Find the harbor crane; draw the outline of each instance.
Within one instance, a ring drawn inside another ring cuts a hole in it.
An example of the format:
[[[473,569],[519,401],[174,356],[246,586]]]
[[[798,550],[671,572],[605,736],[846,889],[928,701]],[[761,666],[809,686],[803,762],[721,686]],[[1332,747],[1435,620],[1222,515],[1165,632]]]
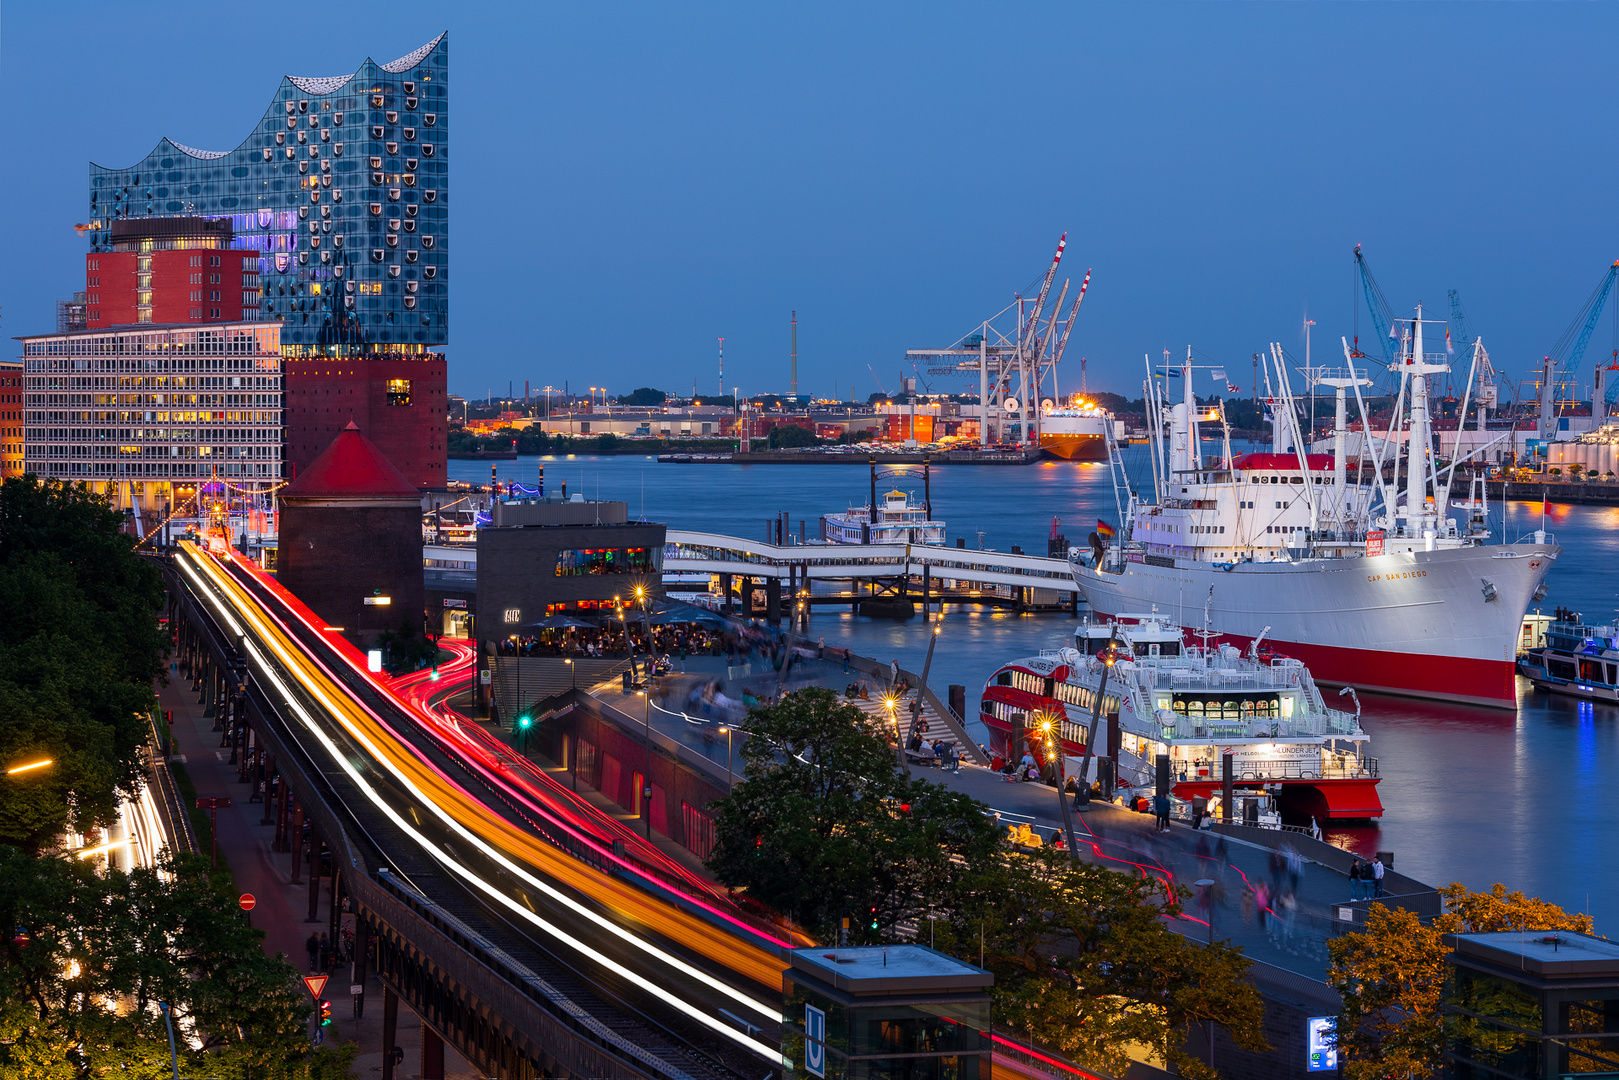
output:
[[[1601,281],[1550,351],[1543,357],[1540,382],[1538,435],[1543,438],[1550,437],[1553,425],[1558,387],[1565,387],[1564,400],[1571,400],[1578,367],[1619,272],[1618,259],[1606,271]],[[1612,400],[1616,387],[1608,387],[1605,396],[1597,386],[1593,394],[1593,411],[1603,407]],[[1601,371],[1599,367],[1596,382],[1601,383]]]
[[[1035,297],[1018,296],[1008,305],[945,348],[907,350],[906,359],[913,364],[928,363],[928,375],[977,373],[981,406],[980,441],[982,446],[1013,441],[1026,445],[1039,443],[1041,417],[1048,400],[1054,405],[1057,394],[1056,366],[1061,360],[1093,273],[1089,268],[1065,319],[1062,314],[1071,286],[1071,279],[1064,279],[1055,304],[1046,308],[1067,245],[1064,232]]]

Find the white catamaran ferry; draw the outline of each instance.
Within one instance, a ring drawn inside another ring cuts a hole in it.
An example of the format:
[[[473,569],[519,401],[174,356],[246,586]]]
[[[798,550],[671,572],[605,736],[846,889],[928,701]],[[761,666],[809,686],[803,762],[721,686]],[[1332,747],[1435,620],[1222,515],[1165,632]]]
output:
[[[1282,812],[1325,820],[1381,817],[1378,761],[1363,754],[1367,737],[1354,714],[1327,708],[1311,675],[1301,662],[1255,647],[1245,656],[1232,646],[1185,645],[1181,630],[1155,613],[1122,615],[1119,624],[1085,623],[1075,634],[1075,646],[1013,661],[1000,668],[983,687],[980,719],[990,732],[994,750],[1013,762],[1029,752],[1042,767],[1059,752],[1067,758],[1067,775],[1078,775],[1090,732],[1093,702],[1107,672],[1093,755],[1113,760],[1120,784],[1151,791],[1158,755],[1168,756],[1172,794],[1185,799],[1220,795],[1226,761],[1231,761],[1234,798],[1267,793]]]

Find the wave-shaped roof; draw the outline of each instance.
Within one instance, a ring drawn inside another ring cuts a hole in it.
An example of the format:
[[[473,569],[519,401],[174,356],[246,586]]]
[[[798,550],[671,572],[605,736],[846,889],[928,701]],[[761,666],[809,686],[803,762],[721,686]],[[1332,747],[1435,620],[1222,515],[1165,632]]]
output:
[[[340,89],[354,78],[354,73],[345,75],[316,77],[298,76],[287,76],[288,80],[301,90],[315,94],[330,94]],[[445,32],[412,52],[393,61],[377,65],[390,73],[397,74],[408,70],[425,59],[445,36]]]
[[[306,93],[324,95],[338,91],[355,77],[356,72],[344,75],[314,77],[302,76],[286,76],[287,80],[300,90]],[[417,49],[393,61],[377,65],[391,74],[403,73],[416,65],[426,58],[447,35],[447,30]],[[215,160],[228,156],[231,151],[213,151],[197,149],[168,138],[167,141],[179,151],[199,160]]]

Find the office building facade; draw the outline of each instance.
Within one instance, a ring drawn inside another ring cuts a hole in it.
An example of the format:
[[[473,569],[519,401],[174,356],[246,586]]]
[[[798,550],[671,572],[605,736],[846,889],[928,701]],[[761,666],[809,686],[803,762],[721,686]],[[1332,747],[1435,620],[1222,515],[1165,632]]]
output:
[[[282,365],[279,324],[253,321],[198,326],[133,326],[22,338],[22,468],[43,477],[81,482],[145,520],[194,501],[202,484],[225,483],[235,495],[268,492],[282,480]]]
[[[24,432],[23,425],[23,365],[21,361],[0,361],[0,479],[23,475],[23,463]]]

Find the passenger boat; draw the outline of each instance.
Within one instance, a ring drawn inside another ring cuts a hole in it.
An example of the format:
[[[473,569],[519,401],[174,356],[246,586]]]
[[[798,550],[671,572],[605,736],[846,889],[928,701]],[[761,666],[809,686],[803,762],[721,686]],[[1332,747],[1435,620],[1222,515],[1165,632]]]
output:
[[[1544,577],[1562,549],[1541,529],[1509,542],[1492,535],[1480,480],[1462,518],[1450,516],[1450,473],[1434,464],[1442,437],[1429,423],[1428,379],[1449,369],[1445,354],[1424,355],[1421,308],[1402,323],[1398,399],[1409,402],[1403,461],[1396,457],[1394,483],[1383,481],[1385,461],[1377,450],[1354,462],[1346,452],[1346,390],[1370,386],[1362,360],[1345,346],[1347,369],[1316,368],[1316,383],[1337,392],[1332,454],[1309,454],[1279,346],[1273,351],[1272,445],[1268,453],[1233,454],[1223,408],[1195,402],[1191,354],[1178,372],[1187,400],[1171,405],[1161,400],[1158,378],[1149,383],[1154,499],[1142,499],[1124,484],[1122,462],[1113,470],[1125,521],[1110,538],[1092,533],[1089,550],[1071,549],[1075,582],[1093,611],[1106,615],[1157,608],[1184,627],[1196,627],[1206,607],[1222,641],[1242,648],[1260,637],[1305,662],[1322,682],[1404,695],[1516,708],[1515,662],[1522,617],[1544,594]],[[1487,358],[1479,341],[1460,413],[1465,418]],[[1200,424],[1209,424],[1222,440],[1222,454],[1207,458],[1200,450]]]
[[[979,717],[989,731],[993,750],[1012,762],[1030,753],[1044,772],[1061,752],[1067,775],[1079,775],[1097,693],[1107,675],[1092,757],[1109,759],[1120,785],[1152,791],[1158,755],[1167,755],[1172,795],[1185,799],[1220,795],[1226,760],[1231,763],[1235,799],[1268,795],[1282,813],[1325,820],[1381,817],[1378,761],[1363,754],[1367,737],[1356,715],[1326,707],[1319,689],[1302,662],[1255,646],[1245,655],[1229,644],[1187,644],[1179,627],[1156,613],[1120,615],[1118,623],[1086,622],[1076,632],[1073,646],[1006,663],[984,684]]]
[[[1539,689],[1558,694],[1597,701],[1619,702],[1619,629],[1612,625],[1587,625],[1579,612],[1558,608],[1545,628],[1542,646],[1526,649],[1520,656],[1517,669]]]
[[[945,523],[930,519],[926,505],[916,503],[908,493],[896,489],[886,492],[877,507],[874,519],[869,506],[855,506],[842,513],[823,515],[821,519],[821,539],[826,542],[840,544],[891,544],[942,545],[945,541]]]

